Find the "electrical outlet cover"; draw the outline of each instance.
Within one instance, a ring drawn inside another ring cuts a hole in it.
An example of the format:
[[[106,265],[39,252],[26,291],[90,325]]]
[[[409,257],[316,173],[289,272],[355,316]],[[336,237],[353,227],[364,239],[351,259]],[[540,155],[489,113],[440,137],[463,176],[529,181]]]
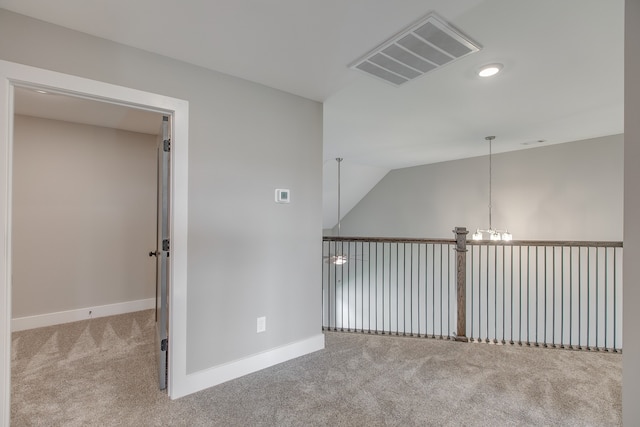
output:
[[[266,330],[266,317],[261,317],[257,318],[257,333],[265,332]]]

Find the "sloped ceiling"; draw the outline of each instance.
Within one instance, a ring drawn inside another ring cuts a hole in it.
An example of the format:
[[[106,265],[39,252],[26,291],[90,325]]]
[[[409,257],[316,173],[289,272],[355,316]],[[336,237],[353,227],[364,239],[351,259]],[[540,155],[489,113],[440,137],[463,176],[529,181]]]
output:
[[[342,215],[346,214],[388,170],[487,154],[485,135],[495,135],[494,152],[500,152],[530,148],[540,144],[555,144],[623,132],[623,58],[624,0],[396,0],[212,0],[208,1],[134,0],[57,0],[0,0],[0,7],[52,23],[247,79],[324,103],[324,229],[337,223],[335,157],[342,157]],[[348,68],[349,64],[432,10],[483,46],[480,51],[397,88]],[[490,79],[480,79],[476,73],[480,66],[495,62],[504,64],[503,72]]]

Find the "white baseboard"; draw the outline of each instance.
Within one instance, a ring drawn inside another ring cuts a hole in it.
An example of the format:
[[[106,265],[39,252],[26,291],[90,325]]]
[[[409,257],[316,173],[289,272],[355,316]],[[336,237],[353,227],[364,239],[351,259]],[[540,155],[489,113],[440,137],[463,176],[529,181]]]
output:
[[[324,334],[319,334],[309,338],[283,346],[236,361],[187,375],[184,381],[180,381],[181,387],[171,395],[172,399],[178,398],[243,376],[301,356],[320,350],[324,349],[325,345]]]
[[[12,332],[20,331],[42,327],[101,317],[121,314],[155,308],[156,298],[145,299],[106,305],[90,307],[66,311],[17,318],[13,318],[11,322],[11,328]]]

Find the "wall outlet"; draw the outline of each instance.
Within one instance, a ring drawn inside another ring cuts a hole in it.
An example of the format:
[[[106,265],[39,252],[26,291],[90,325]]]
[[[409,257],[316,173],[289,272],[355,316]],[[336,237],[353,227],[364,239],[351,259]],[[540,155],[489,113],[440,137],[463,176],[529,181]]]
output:
[[[264,317],[258,317],[257,320],[257,333],[265,332],[266,330],[266,317],[262,316]]]

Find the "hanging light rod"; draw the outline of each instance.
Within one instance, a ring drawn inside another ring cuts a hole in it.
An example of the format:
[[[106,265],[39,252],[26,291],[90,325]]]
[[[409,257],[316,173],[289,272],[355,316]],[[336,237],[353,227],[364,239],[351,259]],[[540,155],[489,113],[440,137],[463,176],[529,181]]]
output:
[[[337,190],[337,209],[338,221],[337,226],[338,230],[337,235],[340,236],[341,228],[340,208],[341,198],[341,180],[340,169],[343,158],[336,158],[337,166],[337,179],[338,183]],[[338,265],[344,265],[347,261],[347,257],[343,254],[339,253],[341,254],[337,254],[331,258],[331,263]]]
[[[478,228],[472,236],[472,240],[482,240],[505,241],[512,241],[512,234],[506,230],[501,230],[493,229],[492,224],[492,141],[497,137],[493,136],[486,136],[485,140],[489,141],[489,202],[488,206],[489,212],[489,229],[482,229]]]

